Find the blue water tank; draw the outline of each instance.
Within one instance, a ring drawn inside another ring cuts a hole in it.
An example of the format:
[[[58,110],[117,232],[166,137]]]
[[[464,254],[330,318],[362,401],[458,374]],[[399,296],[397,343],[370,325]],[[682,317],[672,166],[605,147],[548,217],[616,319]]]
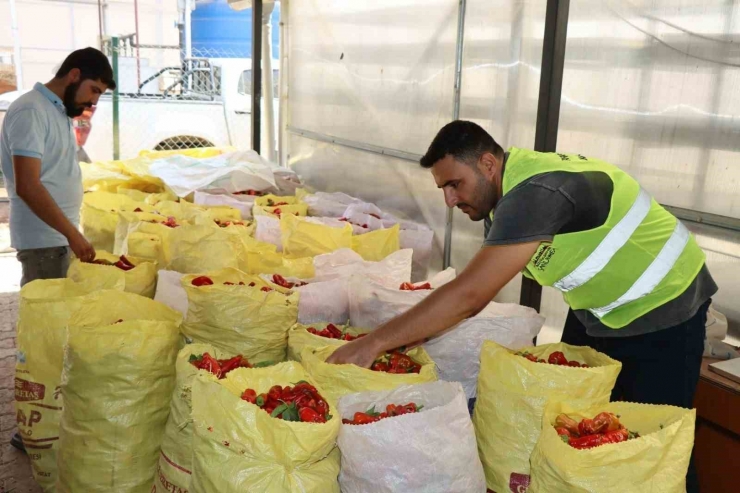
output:
[[[252,40],[252,9],[237,11],[232,9],[225,0],[215,0],[209,3],[198,3],[191,15],[191,40],[194,56],[213,58],[251,58]],[[273,49],[273,58],[277,59],[279,55],[279,32],[280,4],[276,2],[271,18]]]

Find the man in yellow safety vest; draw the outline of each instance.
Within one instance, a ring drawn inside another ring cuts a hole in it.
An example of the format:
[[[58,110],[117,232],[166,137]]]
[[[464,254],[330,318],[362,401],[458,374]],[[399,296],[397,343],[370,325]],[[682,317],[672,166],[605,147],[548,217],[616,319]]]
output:
[[[328,361],[369,367],[379,353],[428,338],[481,311],[519,271],[544,286],[551,286],[561,291],[570,308],[561,340],[569,344],[590,346],[622,362],[623,366],[612,396],[613,400],[692,407],[704,347],[706,312],[717,287],[705,265],[705,255],[684,225],[655,201],[633,178],[616,167],[597,159],[576,154],[541,153],[512,147],[506,153],[484,129],[472,122],[454,121],[440,130],[420,164],[430,170],[449,207],[457,207],[475,221],[485,220],[485,244],[457,279],[441,287],[409,311],[383,324],[367,336],[338,349]],[[692,464],[687,480],[687,492],[699,491]]]

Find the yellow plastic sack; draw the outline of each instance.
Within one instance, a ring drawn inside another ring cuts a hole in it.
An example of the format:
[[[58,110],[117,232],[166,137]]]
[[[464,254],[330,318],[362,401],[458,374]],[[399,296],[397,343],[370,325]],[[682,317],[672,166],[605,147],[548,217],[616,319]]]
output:
[[[118,255],[122,254],[136,256],[158,261],[158,269],[165,269],[169,261],[169,252],[170,236],[174,230],[189,224],[188,222],[178,218],[174,218],[178,227],[174,228],[163,225],[169,218],[160,214],[141,212],[120,212],[115,234],[113,253]],[[154,245],[147,245],[147,241],[151,242],[153,237],[159,238],[159,242],[154,241]],[[136,238],[136,244],[132,246],[132,240]]]
[[[607,404],[621,367],[620,363],[588,347],[577,347],[561,343],[523,348],[538,358],[547,360],[548,356],[555,351],[562,351],[568,360],[575,360],[587,364],[591,368],[577,368],[535,363],[492,341],[484,341],[481,351],[477,398],[473,419],[477,438],[479,451],[486,475],[487,487],[497,492],[509,492],[512,485],[525,489],[529,481],[529,460],[540,433],[544,408],[548,401],[579,400],[583,406]]]
[[[175,380],[175,360],[178,349],[180,314],[162,304],[134,294],[111,291],[102,291],[89,297],[70,318],[61,390],[65,401],[60,426],[58,493],[111,493],[148,493],[151,489]]]
[[[310,257],[332,252],[342,248],[351,248],[353,241],[351,225],[347,224],[341,228],[337,228],[308,222],[290,214],[283,214],[280,222],[282,247],[284,256],[290,259]]]
[[[301,362],[313,379],[327,391],[328,397],[337,402],[342,396],[352,393],[376,390],[390,390],[402,385],[409,385],[437,380],[436,366],[423,348],[418,347],[406,352],[413,360],[423,366],[419,374],[394,374],[379,372],[349,364],[336,365],[325,362],[329,356],[337,349],[336,345],[326,346],[316,349],[307,346],[301,354]]]
[[[329,346],[338,347],[347,343],[343,340],[333,339],[315,335],[307,331],[310,326],[320,331],[328,325],[327,323],[322,323],[307,325],[303,325],[299,323],[293,326],[290,330],[288,336],[288,359],[300,362],[302,353],[305,348],[317,349],[323,347]],[[335,324],[336,327],[345,333],[354,336],[369,332],[369,330],[360,329],[348,326]]]
[[[123,185],[132,178],[125,174],[121,168],[114,162],[96,162],[92,163],[80,162],[80,166],[82,175],[83,189],[86,192],[116,192],[117,188]]]
[[[182,329],[184,335],[195,342],[208,343],[225,352],[241,354],[251,361],[257,357],[276,362],[285,361],[288,338],[288,331],[297,321],[299,294],[268,283],[256,276],[251,276],[235,269],[226,269],[184,276],[181,281],[188,298],[188,309],[187,320]],[[192,280],[204,274],[213,281],[214,285],[197,287],[192,285]],[[261,288],[271,288],[268,293]],[[227,281],[234,285],[224,285]]]
[[[139,153],[139,157],[145,157],[153,160],[176,155],[181,155],[196,158],[205,158],[214,157],[225,153],[237,151],[237,148],[230,146],[226,146],[224,147],[207,147],[183,149],[171,150],[162,150],[158,151],[150,150],[141,150]]]
[[[17,425],[30,459],[34,478],[46,493],[54,492],[57,473],[56,457],[58,449],[59,425],[62,403],[59,387],[61,380],[67,324],[70,317],[82,304],[85,298],[94,288],[85,284],[79,284],[69,279],[39,280],[28,283],[21,289],[17,328],[17,351],[15,381],[15,404]]]
[[[141,190],[127,188],[123,185],[118,187],[116,192],[121,195],[124,195],[138,202],[143,202],[150,205],[155,206],[159,203],[165,201],[177,201],[178,197],[167,191],[160,193],[148,193],[140,191]]]
[[[116,162],[124,173],[136,179],[126,183],[127,188],[134,188],[147,193],[160,193],[165,191],[165,185],[161,179],[151,175],[149,167],[152,162],[148,157],[140,157]]]
[[[573,407],[567,403],[556,402],[547,406],[543,419],[543,430],[531,457],[532,479],[528,493],[686,493],[686,475],[693,446],[696,411],[670,406],[615,402],[586,409]],[[586,450],[577,450],[564,443],[551,426],[558,414],[565,413],[575,419],[592,418],[597,414],[605,411],[620,415],[620,421],[631,431],[638,432],[641,437],[616,444],[609,444]]]
[[[105,192],[93,192],[84,194],[81,212],[81,225],[85,236],[96,250],[113,251],[114,247],[116,229],[119,219],[119,212],[132,212],[138,209],[144,212],[154,213],[155,209],[153,206],[137,201],[128,196]]]
[[[133,232],[128,235],[127,249],[128,255],[137,258],[142,258],[155,264],[158,270],[166,268],[166,262],[164,259],[164,248],[161,236],[137,232]]]
[[[232,207],[220,205],[196,205],[186,201],[175,202],[173,201],[164,201],[157,204],[157,210],[162,214],[168,216],[172,216],[186,220],[192,223],[196,223],[196,219],[203,218],[212,221],[241,221],[241,212],[237,209]]]
[[[313,261],[312,257],[293,259],[285,258],[282,253],[265,250],[253,251],[251,250],[247,251],[247,271],[251,274],[277,274],[287,277],[293,277],[301,279],[309,279],[314,277],[315,273]]]
[[[170,232],[165,245],[165,255],[167,259],[167,269],[183,273],[193,273],[226,268],[245,269],[248,262],[247,254],[241,237],[233,232],[219,227],[215,223],[207,226],[188,225],[176,228]]]
[[[84,263],[77,259],[73,259],[67,273],[67,277],[77,282],[85,282],[93,286],[97,289],[122,289],[131,293],[137,294],[153,299],[156,290],[157,270],[157,263],[143,258],[128,256],[126,258],[136,267],[128,271],[122,270],[114,266],[91,263]],[[115,263],[121,257],[101,250],[96,250],[96,259],[100,259]]]
[[[351,248],[360,255],[367,261],[380,261],[400,249],[400,226],[397,224],[390,228],[381,229],[352,237]]]
[[[268,194],[264,196],[256,198],[253,208],[253,215],[272,215],[276,217],[275,210],[280,209],[281,214],[297,216],[307,216],[308,210],[308,206],[294,196],[277,196],[272,194]],[[272,204],[277,204],[282,202],[288,203],[285,205],[269,205]]]
[[[152,493],[159,493],[184,492],[188,490],[191,480],[192,462],[192,440],[191,393],[194,377],[199,374],[206,381],[217,381],[216,376],[207,371],[196,369],[190,361],[192,355],[199,356],[206,352],[217,359],[226,359],[236,355],[232,352],[223,352],[209,344],[187,344],[178,354],[176,362],[176,384],[170,406],[170,412],[165,429]],[[261,361],[259,357],[249,363],[255,364]]]
[[[193,442],[193,471],[190,493],[339,493],[338,476],[340,469],[340,457],[336,442],[341,422],[338,412],[330,401],[331,419],[325,423],[290,422],[274,418],[255,405],[242,400],[240,396],[245,389],[252,388],[258,393],[265,393],[274,385],[288,386],[302,380],[314,383],[304,369],[297,363],[289,362],[266,368],[238,369],[229,373],[225,379],[215,382],[199,377],[195,379],[192,390]],[[326,398],[325,391],[316,383],[317,391]]]

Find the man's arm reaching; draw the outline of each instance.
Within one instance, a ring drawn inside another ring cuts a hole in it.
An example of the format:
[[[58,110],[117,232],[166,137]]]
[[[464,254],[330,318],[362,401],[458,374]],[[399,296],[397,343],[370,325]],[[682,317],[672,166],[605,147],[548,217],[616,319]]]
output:
[[[535,242],[512,245],[483,247],[456,279],[434,291],[421,302],[406,312],[390,320],[365,337],[352,342],[336,350],[328,361],[335,364],[349,363],[368,368],[379,354],[394,348],[410,344],[433,336],[480,312],[513,277],[525,267],[538,248],[540,241]]]
[[[87,261],[95,260],[95,250],[79,231],[67,218],[42,183],[40,179],[41,159],[15,155],[13,159],[13,165],[16,193],[40,219],[67,238],[71,249],[80,260]]]

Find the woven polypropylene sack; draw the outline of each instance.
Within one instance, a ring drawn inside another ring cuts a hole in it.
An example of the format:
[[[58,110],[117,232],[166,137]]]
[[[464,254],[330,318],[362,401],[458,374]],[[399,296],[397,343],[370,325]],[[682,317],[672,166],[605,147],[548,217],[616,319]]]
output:
[[[343,248],[351,247],[353,240],[351,226],[348,224],[341,228],[337,228],[320,224],[316,224],[285,213],[280,220],[282,250],[286,258],[297,258],[312,257],[334,251]]]
[[[169,236],[169,242],[166,246],[168,262],[167,269],[185,273],[193,273],[226,268],[243,269],[247,268],[247,252],[239,235],[214,225],[208,226],[184,226],[174,229]]]
[[[224,380],[214,382],[196,377],[192,388],[193,424],[193,478],[190,493],[281,493],[294,492],[339,493],[338,479],[340,459],[336,441],[341,421],[334,405],[329,400],[331,419],[325,423],[290,422],[274,418],[258,407],[241,399],[242,392],[249,387],[259,393],[265,393],[274,385],[288,386],[302,380],[314,383],[304,369],[298,363],[288,362],[266,368],[238,369],[230,372]],[[317,384],[317,391],[325,397],[324,390]]]
[[[62,407],[62,397],[59,390],[62,373],[67,324],[70,317],[84,302],[86,296],[95,290],[94,286],[76,283],[70,279],[34,280],[21,288],[17,328],[17,350],[15,384],[15,404],[17,425],[30,459],[34,477],[45,492],[54,492],[57,473],[56,455],[58,451],[59,423]]]
[[[154,297],[156,289],[157,273],[157,266],[155,262],[147,259],[130,256],[126,257],[135,267],[127,272],[112,265],[105,265],[83,262],[73,258],[66,276],[76,281],[93,285],[98,289],[120,289],[121,284],[126,292],[137,294],[150,298]],[[96,260],[100,259],[115,263],[120,257],[101,250],[96,250]]]
[[[300,362],[302,353],[305,348],[311,348],[315,349],[327,346],[340,346],[346,344],[345,340],[327,338],[313,334],[307,331],[308,327],[313,327],[319,331],[324,329],[329,323],[323,323],[305,324],[298,323],[289,331],[288,338],[288,359]],[[367,333],[367,330],[351,327],[339,325],[338,328],[344,333],[352,336],[356,336]]]
[[[188,296],[188,313],[181,332],[192,341],[211,344],[222,351],[241,354],[249,359],[259,356],[276,362],[285,360],[288,340],[288,331],[297,321],[299,294],[268,283],[258,277],[249,275],[235,269],[224,269],[217,271],[205,273],[215,284],[206,286],[193,286],[192,281],[200,275],[186,275],[180,280]],[[225,285],[227,281],[234,285]],[[254,283],[253,288],[248,285]]]
[[[481,350],[477,397],[473,420],[476,430],[479,451],[486,475],[487,487],[497,492],[509,491],[511,485],[525,487],[529,482],[530,456],[540,435],[544,407],[549,402],[578,400],[584,406],[604,404],[608,402],[621,367],[620,363],[590,348],[573,346],[562,343],[523,348],[538,358],[546,360],[552,352],[562,351],[568,360],[575,360],[587,364],[590,368],[582,368],[536,363],[492,341],[486,341]]]
[[[103,291],[89,297],[70,318],[61,387],[64,403],[60,426],[60,442],[58,458],[59,473],[56,485],[58,493],[99,492],[150,493],[175,380],[175,359],[178,351],[180,314],[157,302],[134,294],[111,291]]]
[[[369,261],[378,261],[382,260],[391,254],[399,250],[400,246],[399,235],[399,225],[386,229],[381,229],[352,237],[352,249],[361,255],[364,260]]]
[[[663,405],[653,405],[624,402],[615,402],[588,408],[575,407],[563,402],[553,402],[547,406],[543,417],[542,432],[531,457],[531,483],[528,491],[532,493],[682,493],[686,492],[686,476],[694,442],[696,410]],[[609,444],[585,450],[577,450],[564,443],[555,430],[553,424],[557,415],[564,413],[578,421],[584,418],[592,418],[600,412],[610,412],[619,416],[619,420],[629,430],[639,433],[640,437],[616,444]]]
[[[414,361],[422,365],[420,373],[397,374],[375,371],[350,364],[335,365],[326,362],[330,355],[336,350],[338,346],[325,346],[318,348],[306,347],[301,354],[301,362],[314,380],[324,388],[330,398],[336,401],[343,396],[352,393],[376,390],[388,390],[396,388],[401,385],[423,383],[437,380],[437,374],[435,365],[426,352],[421,348],[414,348],[407,353]]]
[[[81,211],[81,227],[86,238],[96,250],[113,251],[115,243],[115,235],[119,217],[119,212],[131,212],[138,210],[154,214],[155,208],[151,205],[139,202],[125,195],[105,192],[92,192],[84,195]]]
[[[338,406],[342,418],[351,420],[356,412],[364,412],[371,407],[382,411],[389,404],[404,405],[412,402],[422,407],[419,412],[383,419],[377,422],[364,425],[342,424],[337,442],[342,455],[340,478],[342,493],[393,493],[401,491],[411,493],[484,493],[486,489],[483,469],[478,455],[474,429],[469,415],[466,396],[459,383],[439,381],[414,385],[405,385],[390,391],[365,392],[348,395],[340,399]]]

